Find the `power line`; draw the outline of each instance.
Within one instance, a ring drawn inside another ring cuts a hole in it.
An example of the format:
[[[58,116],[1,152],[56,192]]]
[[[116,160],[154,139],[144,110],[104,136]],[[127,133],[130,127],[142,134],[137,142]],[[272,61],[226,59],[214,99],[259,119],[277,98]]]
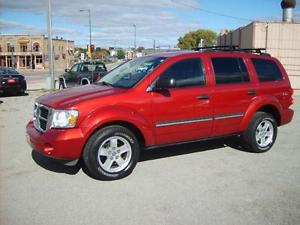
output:
[[[170,0],[173,2],[180,5],[190,8],[200,11],[210,14],[219,16],[228,18],[238,20],[249,21],[253,21],[253,19],[246,18],[233,16],[224,14],[217,12],[205,9],[195,6],[190,5],[184,2],[179,2],[175,0]]]

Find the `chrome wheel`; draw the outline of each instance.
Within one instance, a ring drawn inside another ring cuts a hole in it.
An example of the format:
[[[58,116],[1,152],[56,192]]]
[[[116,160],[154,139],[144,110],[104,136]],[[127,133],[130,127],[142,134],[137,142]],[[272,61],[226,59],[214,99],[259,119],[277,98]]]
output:
[[[256,142],[260,149],[261,148],[265,148],[272,144],[273,140],[274,133],[274,129],[273,125],[271,121],[266,119],[263,119],[259,124],[256,129]]]
[[[113,136],[104,140],[98,150],[98,162],[102,169],[110,173],[115,173],[121,171],[127,167],[131,159],[132,155],[132,149],[130,144],[125,138],[118,136]]]

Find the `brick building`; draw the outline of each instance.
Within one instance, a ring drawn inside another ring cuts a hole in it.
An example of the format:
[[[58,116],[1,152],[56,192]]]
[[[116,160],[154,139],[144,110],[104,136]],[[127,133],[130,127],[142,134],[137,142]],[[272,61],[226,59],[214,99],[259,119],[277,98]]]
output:
[[[48,68],[48,38],[43,35],[0,35],[0,65],[2,66],[13,67],[17,69],[28,69],[33,70],[44,69]],[[53,39],[54,61],[55,69],[63,69],[69,67],[74,61],[74,41],[66,40],[56,37],[58,38]]]

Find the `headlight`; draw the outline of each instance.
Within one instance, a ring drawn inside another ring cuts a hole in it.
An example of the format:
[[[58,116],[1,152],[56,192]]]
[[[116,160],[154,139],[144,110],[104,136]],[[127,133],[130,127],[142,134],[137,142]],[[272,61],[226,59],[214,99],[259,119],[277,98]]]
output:
[[[74,110],[53,110],[52,119],[51,128],[71,128],[75,127],[78,117],[78,111]]]

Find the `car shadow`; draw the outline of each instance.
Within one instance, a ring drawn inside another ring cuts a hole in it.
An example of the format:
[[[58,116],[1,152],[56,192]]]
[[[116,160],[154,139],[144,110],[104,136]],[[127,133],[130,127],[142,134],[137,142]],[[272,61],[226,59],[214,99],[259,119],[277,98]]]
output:
[[[214,140],[203,141],[186,144],[182,144],[174,146],[164,147],[148,150],[143,150],[141,153],[140,158],[138,163],[142,163],[146,161],[174,157],[182,155],[192,154],[207,151],[222,149],[228,146],[237,150],[241,151],[245,151],[236,138],[226,138]],[[58,173],[63,173],[71,175],[75,175],[79,172],[80,168],[85,174],[94,179],[98,179],[91,174],[89,172],[80,159],[77,164],[73,166],[66,165],[59,161],[45,156],[34,150],[32,150],[32,159],[41,167],[47,170]]]
[[[154,149],[146,150],[142,151],[141,154],[139,162],[141,162],[159,159],[164,158],[168,158],[177,156],[190,154],[207,151],[220,149],[226,147],[226,144],[224,140],[211,140],[209,141],[205,141],[197,142],[186,144],[182,144],[174,146],[163,147]]]
[[[74,175],[78,173],[81,168],[81,163],[77,163],[75,166],[71,166],[65,165],[61,162],[57,160],[47,157],[34,150],[33,149],[31,155],[36,164],[45,169],[53,172],[60,173],[65,173],[70,175]]]
[[[29,96],[28,95],[30,94],[27,92],[23,94],[18,94],[10,93],[12,94],[8,93],[0,94],[1,99],[2,98],[15,97]]]

